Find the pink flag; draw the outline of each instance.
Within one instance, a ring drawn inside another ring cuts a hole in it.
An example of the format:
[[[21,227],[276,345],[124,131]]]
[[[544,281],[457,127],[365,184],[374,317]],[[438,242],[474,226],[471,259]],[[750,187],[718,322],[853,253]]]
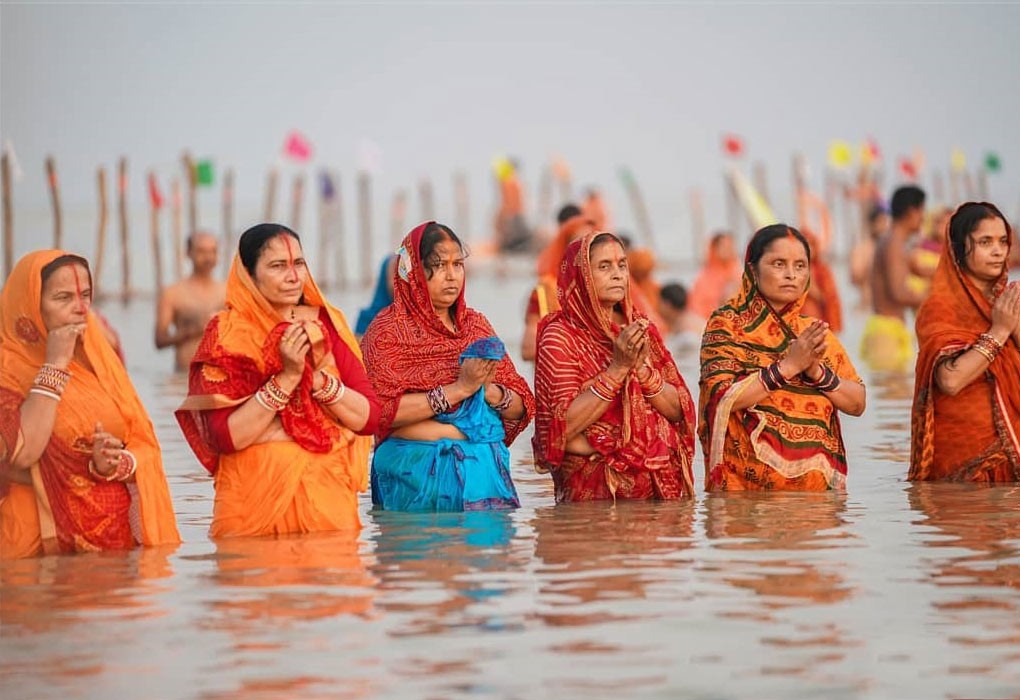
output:
[[[287,157],[300,162],[308,161],[311,157],[312,152],[311,145],[305,137],[299,132],[295,130],[290,133],[287,137],[284,146],[284,153]]]

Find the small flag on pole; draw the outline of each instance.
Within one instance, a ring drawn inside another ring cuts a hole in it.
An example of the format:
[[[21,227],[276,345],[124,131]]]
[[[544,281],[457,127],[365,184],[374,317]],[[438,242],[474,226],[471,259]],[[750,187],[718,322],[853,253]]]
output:
[[[195,166],[195,181],[198,186],[211,186],[214,181],[214,170],[212,160],[205,159],[197,162]]]
[[[330,201],[335,197],[336,192],[333,180],[329,172],[324,170],[320,174],[320,187],[323,200]]]
[[[951,152],[951,167],[954,172],[962,172],[966,170],[967,163],[966,162],[966,157],[963,151],[958,147],[954,147]]]
[[[831,167],[835,169],[841,169],[845,168],[851,164],[853,159],[852,150],[850,144],[845,141],[837,140],[830,143],[828,153],[828,160]]]
[[[285,141],[284,148],[284,156],[298,162],[306,162],[311,158],[312,150],[310,142],[298,131],[294,130],[289,133]]]
[[[914,181],[917,177],[917,169],[913,161],[907,157],[902,157],[899,159],[898,168],[900,173],[905,177]]]
[[[877,144],[874,139],[868,138],[862,145],[860,155],[862,165],[870,165],[880,160],[881,160],[881,153]]]
[[[745,145],[743,139],[737,135],[733,134],[724,134],[722,141],[722,147],[725,154],[731,157],[738,158],[743,156],[745,151]]]
[[[150,172],[148,176],[148,186],[150,202],[152,207],[157,210],[162,208],[164,204],[164,199],[159,187],[155,174]]]
[[[989,172],[999,172],[1002,166],[1000,157],[995,152],[988,152],[985,157],[984,165],[986,170]]]

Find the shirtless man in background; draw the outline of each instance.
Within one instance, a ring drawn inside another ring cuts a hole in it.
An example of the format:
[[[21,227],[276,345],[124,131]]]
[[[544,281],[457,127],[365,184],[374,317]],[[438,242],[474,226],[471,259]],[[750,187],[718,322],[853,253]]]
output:
[[[868,319],[862,341],[862,355],[870,368],[882,370],[906,370],[914,356],[914,335],[906,324],[906,309],[915,309],[924,301],[924,295],[908,286],[909,270],[908,243],[919,231],[924,218],[925,192],[914,184],[898,188],[894,193],[890,205],[892,220],[890,230],[877,239],[874,254],[874,264],[871,271],[871,286],[873,315]]]
[[[188,277],[162,291],[158,300],[155,334],[155,344],[158,349],[174,346],[175,350],[175,369],[180,372],[187,369],[209,320],[225,306],[225,284],[214,279],[213,272],[216,268],[218,259],[218,243],[214,235],[198,232],[188,237],[186,252],[192,263],[192,274]]]

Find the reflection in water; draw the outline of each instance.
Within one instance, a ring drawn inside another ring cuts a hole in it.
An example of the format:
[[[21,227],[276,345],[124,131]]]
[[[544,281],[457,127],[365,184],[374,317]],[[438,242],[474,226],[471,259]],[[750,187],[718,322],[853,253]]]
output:
[[[18,694],[18,681],[34,677],[46,678],[51,686],[77,687],[83,675],[101,674],[126,663],[109,653],[118,640],[108,640],[104,643],[86,643],[104,627],[115,624],[135,626],[168,613],[157,596],[174,572],[168,557],[177,549],[173,546],[82,554],[49,556],[0,562],[0,626],[4,642],[0,675],[0,687],[5,697],[27,697],[35,693]]]
[[[995,676],[1015,688],[1020,688],[1020,537],[1020,486],[991,486],[942,483],[918,482],[910,485],[907,492],[910,506],[920,517],[914,524],[931,526],[923,538],[929,556],[926,578],[942,591],[930,602],[951,645],[960,651],[949,672]],[[980,661],[969,659],[967,652],[980,653]],[[998,650],[997,658],[990,654]]]
[[[855,543],[845,516],[846,494],[838,492],[738,492],[707,495],[705,502],[705,532],[713,546],[712,569],[719,582],[745,595],[718,610],[717,616],[728,621],[748,621],[765,654],[759,653],[742,673],[746,675],[786,676],[829,683],[828,670],[845,659],[849,650],[861,645],[838,617],[823,617],[817,622],[798,614],[800,608],[846,604],[855,596],[855,588],[846,582],[845,564],[839,554]]]
[[[540,562],[537,571],[542,585],[539,596],[538,616],[546,624],[552,626],[577,626],[630,619],[635,606],[620,601],[635,601],[649,596],[648,588],[664,579],[662,570],[690,560],[682,552],[691,546],[695,506],[691,500],[667,502],[619,502],[614,506],[604,503],[576,503],[537,508],[531,521],[536,536],[535,555]],[[656,615],[655,608],[642,607],[642,615]]]

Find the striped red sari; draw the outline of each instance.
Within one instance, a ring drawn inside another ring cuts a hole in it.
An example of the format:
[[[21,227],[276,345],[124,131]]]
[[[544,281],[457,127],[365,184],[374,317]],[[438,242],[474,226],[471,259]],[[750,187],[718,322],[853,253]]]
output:
[[[595,377],[611,363],[614,339],[621,329],[597,301],[589,260],[591,243],[598,234],[589,234],[569,245],[559,269],[558,294],[562,309],[542,319],[538,332],[535,386],[537,406],[535,435],[533,441],[537,470],[551,473],[555,484],[557,502],[609,499],[673,499],[693,496],[694,408],[690,393],[655,326],[648,326],[652,344],[650,360],[666,382],[677,389],[684,411],[684,419],[674,424],[661,415],[642,395],[638,382],[629,378],[606,412],[582,432],[596,452],[588,457],[566,452],[566,412],[573,401],[593,384]],[[628,324],[640,314],[634,310],[629,291],[620,308]]]

